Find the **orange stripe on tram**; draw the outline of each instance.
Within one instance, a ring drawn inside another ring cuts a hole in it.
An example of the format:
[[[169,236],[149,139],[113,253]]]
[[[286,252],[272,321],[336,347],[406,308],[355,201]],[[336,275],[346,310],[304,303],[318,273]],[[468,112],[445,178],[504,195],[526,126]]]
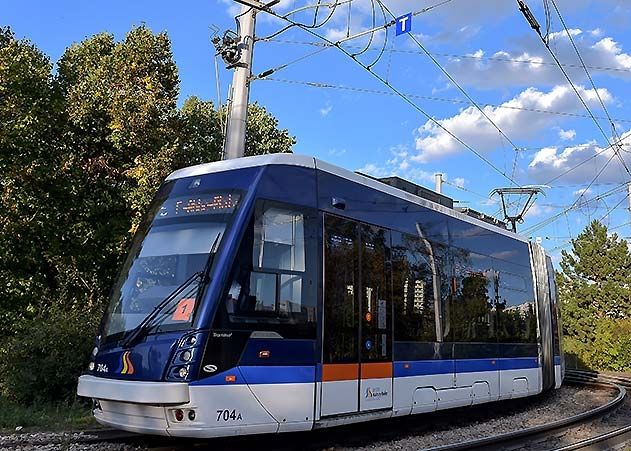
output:
[[[353,363],[355,364],[324,364],[322,367],[322,382],[333,381],[357,380],[359,376],[359,364]]]
[[[393,369],[392,362],[381,362],[377,363],[362,363],[361,368],[361,379],[391,378],[393,374]]]

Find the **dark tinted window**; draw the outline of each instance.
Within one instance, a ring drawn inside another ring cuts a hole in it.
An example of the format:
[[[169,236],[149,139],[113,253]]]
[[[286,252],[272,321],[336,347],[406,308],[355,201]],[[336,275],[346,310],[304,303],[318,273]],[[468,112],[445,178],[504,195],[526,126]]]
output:
[[[509,343],[537,343],[537,322],[534,301],[534,290],[530,268],[500,260],[494,260],[498,278],[498,296],[496,305],[498,316],[498,338],[500,342]]]
[[[361,243],[361,282],[362,286],[361,301],[362,325],[361,329],[362,335],[362,361],[372,361],[389,360],[391,356],[391,327],[392,316],[390,300],[391,296],[389,256],[390,232],[374,226],[362,225],[360,231]]]
[[[358,281],[358,227],[355,222],[331,216],[325,215],[324,238],[325,248],[324,252],[325,270],[323,345],[324,363],[356,362],[358,355],[358,326],[357,322],[358,314],[357,295]]]
[[[451,283],[452,287],[450,319],[452,330],[452,341],[461,342],[496,342],[495,330],[496,324],[494,304],[496,279],[492,259],[463,249],[453,248],[454,272]]]
[[[287,338],[294,336],[315,338],[316,308],[317,240],[317,222],[315,212],[270,201],[257,201],[254,218],[245,233],[231,272],[231,277],[225,296],[218,310],[215,327],[228,329],[245,328],[256,330],[274,329]]]
[[[437,273],[440,266],[436,261],[431,248],[428,249],[429,242],[425,242],[417,237],[392,231],[392,262],[393,296],[395,315],[395,339],[399,341],[409,341],[432,342],[436,341],[435,302],[435,289],[439,294],[440,286],[439,276]]]

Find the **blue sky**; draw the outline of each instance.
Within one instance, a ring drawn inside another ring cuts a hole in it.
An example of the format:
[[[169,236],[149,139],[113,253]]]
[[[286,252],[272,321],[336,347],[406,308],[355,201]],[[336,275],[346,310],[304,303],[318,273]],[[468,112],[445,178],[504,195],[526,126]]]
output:
[[[352,170],[358,170],[378,176],[397,174],[431,188],[435,171],[446,174],[445,193],[469,207],[497,217],[500,208],[496,198],[488,199],[491,189],[511,184],[500,171],[522,185],[547,184],[546,197],[540,196],[520,229],[540,238],[556,260],[570,237],[576,236],[590,219],[602,219],[621,236],[631,236],[630,217],[624,184],[631,177],[606,143],[613,135],[608,119],[597,119],[606,136],[602,134],[512,0],[452,0],[413,18],[412,36],[376,33],[368,51],[356,58],[365,66],[375,60],[385,39],[386,51],[371,69],[414,102],[416,110],[337,48],[328,48],[252,84],[251,98],[266,106],[297,139],[296,152],[314,156]],[[191,1],[179,4],[158,0],[94,2],[25,0],[18,2],[3,2],[0,25],[10,25],[19,37],[29,38],[56,62],[68,45],[105,30],[122,39],[132,26],[144,23],[156,32],[168,31],[181,78],[181,102],[190,94],[216,101],[214,53],[210,40],[213,25],[222,31],[235,28],[233,16],[240,8],[231,0]],[[553,8],[551,13],[550,46],[566,68],[579,93],[597,118],[605,117],[600,96],[623,139],[631,134],[631,104],[627,94],[631,77],[631,4],[609,0],[555,0],[599,91],[594,91]],[[274,68],[323,48],[312,45],[318,39],[298,29],[291,29],[269,42],[255,44],[254,74]],[[338,7],[329,22],[315,32],[334,41],[373,27],[371,0],[353,0]],[[396,16],[421,10],[439,0],[385,0]],[[282,21],[259,13],[256,35],[265,37],[282,27]],[[484,116],[423,52],[420,43],[484,111]],[[275,8],[281,15],[306,4],[304,0],[283,0]],[[542,0],[527,2],[544,30],[546,23]],[[220,65],[221,96],[224,100],[232,74]],[[364,37],[342,44],[350,53],[358,51],[369,42]],[[487,163],[446,134],[446,128],[481,155]],[[313,9],[291,17],[305,23],[313,21]],[[631,138],[620,154],[631,168]],[[418,109],[433,117],[444,129],[429,121]],[[564,213],[580,196],[579,207]],[[319,22],[331,10],[325,6],[320,13]],[[376,25],[385,23],[377,8]],[[561,175],[586,159],[587,163]],[[545,226],[541,221],[557,217]]]

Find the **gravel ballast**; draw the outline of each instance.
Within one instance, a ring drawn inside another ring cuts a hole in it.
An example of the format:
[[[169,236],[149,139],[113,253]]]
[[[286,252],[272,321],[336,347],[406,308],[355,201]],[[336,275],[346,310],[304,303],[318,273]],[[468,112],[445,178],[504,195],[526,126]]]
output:
[[[489,415],[481,419],[468,420],[467,414],[455,416],[452,424],[434,424],[433,430],[413,434],[395,440],[381,441],[367,446],[339,447],[335,450],[371,451],[388,449],[401,451],[425,449],[474,440],[497,435],[549,423],[576,415],[604,404],[614,397],[613,391],[582,387],[564,386],[562,388],[544,396],[534,399],[524,398],[521,403],[515,400],[516,407],[511,406],[506,412],[500,412],[505,407],[498,403],[490,406],[498,409],[497,415]],[[467,412],[460,408],[459,412]],[[484,405],[478,408],[484,409]]]

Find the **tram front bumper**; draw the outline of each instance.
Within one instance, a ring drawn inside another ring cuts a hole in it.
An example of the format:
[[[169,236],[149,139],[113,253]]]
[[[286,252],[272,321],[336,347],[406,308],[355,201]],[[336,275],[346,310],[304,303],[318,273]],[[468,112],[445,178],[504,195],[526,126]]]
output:
[[[190,401],[189,391],[189,387],[187,383],[174,382],[160,382],[130,381],[104,378],[88,375],[84,375],[79,378],[77,393],[80,396],[101,400],[116,401],[141,404],[166,405],[186,404]]]
[[[188,383],[169,382],[127,381],[84,375],[79,378],[77,395],[98,400],[93,411],[95,418],[99,423],[115,428],[137,433],[161,435],[169,435],[169,422],[167,418],[168,406],[188,404],[190,400]]]

